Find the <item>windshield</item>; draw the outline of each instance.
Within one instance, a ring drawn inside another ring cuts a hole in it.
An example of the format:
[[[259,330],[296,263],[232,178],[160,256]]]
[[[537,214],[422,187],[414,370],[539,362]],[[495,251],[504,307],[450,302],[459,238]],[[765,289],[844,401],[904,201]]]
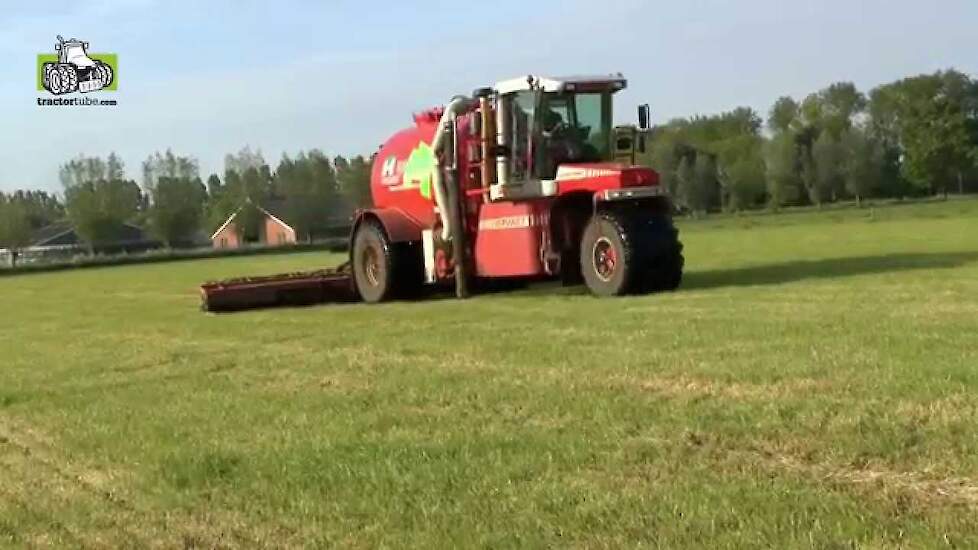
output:
[[[550,93],[542,94],[537,117],[542,146],[537,150],[538,174],[541,179],[553,179],[560,164],[572,162],[595,162],[608,159],[610,155],[611,109],[611,97],[609,92],[590,92],[588,93],[568,93],[564,94]]]
[[[85,50],[81,44],[65,44],[65,57],[67,62],[78,64],[79,61],[83,61],[87,59]]]

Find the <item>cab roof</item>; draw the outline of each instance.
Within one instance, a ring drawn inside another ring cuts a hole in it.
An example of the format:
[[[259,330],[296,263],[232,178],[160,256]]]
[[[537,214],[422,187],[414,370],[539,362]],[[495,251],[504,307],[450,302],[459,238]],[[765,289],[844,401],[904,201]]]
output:
[[[552,77],[536,75],[528,75],[498,82],[494,87],[497,93],[504,94],[526,90],[540,90],[546,92],[563,92],[585,90],[599,90],[610,89],[613,93],[624,89],[627,85],[627,81],[621,73],[606,75],[582,75],[559,77]]]

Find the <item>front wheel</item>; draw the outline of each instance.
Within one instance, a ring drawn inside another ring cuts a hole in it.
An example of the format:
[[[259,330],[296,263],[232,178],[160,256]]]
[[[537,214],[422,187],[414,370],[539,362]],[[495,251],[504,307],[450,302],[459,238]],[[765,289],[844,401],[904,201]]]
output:
[[[75,92],[78,90],[78,73],[75,67],[69,64],[62,64],[58,66],[58,70],[60,78],[60,90],[54,93],[61,94]]]
[[[683,247],[678,238],[678,232],[668,216],[625,211],[601,213],[593,217],[585,229],[581,240],[580,253],[581,270],[587,287],[595,294],[601,296],[617,296],[634,293],[672,291],[680,286],[684,266]]]
[[[621,219],[611,214],[600,214],[593,217],[584,230],[581,241],[580,252],[581,271],[586,285],[594,294],[601,296],[617,296],[625,294],[631,290],[635,276],[635,245],[629,238],[627,230]]]

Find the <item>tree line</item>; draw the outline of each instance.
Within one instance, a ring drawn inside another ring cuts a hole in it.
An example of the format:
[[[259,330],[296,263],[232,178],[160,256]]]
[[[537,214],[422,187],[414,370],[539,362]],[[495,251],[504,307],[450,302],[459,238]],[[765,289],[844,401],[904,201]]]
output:
[[[764,119],[751,108],[742,107],[717,115],[676,119],[653,129],[644,162],[657,169],[679,205],[690,212],[733,211],[765,207],[776,209],[788,205],[815,205],[841,200],[861,201],[866,198],[893,198],[978,191],[978,81],[960,72],[949,70],[905,79],[877,87],[865,95],[849,82],[835,83],[800,100],[789,97],[778,98]]]
[[[747,106],[716,115],[675,119],[652,130],[642,162],[655,168],[681,208],[693,213],[822,204],[833,201],[959,193],[978,191],[978,82],[962,72],[947,70],[881,85],[865,94],[848,82],[836,83],[800,99],[781,97],[763,117]],[[330,158],[318,149],[283,157],[273,170],[259,152],[247,147],[225,157],[223,175],[211,174],[203,181],[196,158],[167,151],[153,153],[141,165],[141,183],[129,177],[119,156],[73,158],[59,167],[63,197],[40,191],[0,192],[0,247],[15,251],[28,245],[37,228],[66,219],[90,248],[119,239],[126,224],[139,225],[168,247],[190,243],[204,231],[209,234],[233,213],[238,212],[236,227],[245,238],[258,234],[259,208],[274,203],[295,228],[300,239],[309,240],[326,230],[329,224],[370,203],[369,182],[372,158]]]
[[[190,245],[198,242],[203,231],[208,235],[234,213],[238,213],[236,227],[243,238],[257,235],[261,219],[259,209],[275,203],[293,226],[299,239],[310,240],[330,229],[331,224],[344,224],[355,208],[369,207],[371,159],[362,156],[330,158],[320,150],[301,151],[294,157],[284,154],[274,171],[259,152],[246,147],[239,152],[226,155],[223,175],[212,174],[202,181],[197,158],[175,154],[170,150],[152,153],[141,165],[141,184],[128,176],[123,161],[113,152],[107,158],[80,156],[69,160],[59,167],[59,176],[63,189],[63,198],[41,191],[18,191],[8,194],[0,193],[0,247],[12,250],[11,261],[16,262],[17,251],[29,245],[34,234],[41,227],[67,220],[90,249],[117,241],[124,232],[126,224],[137,225],[168,247]]]

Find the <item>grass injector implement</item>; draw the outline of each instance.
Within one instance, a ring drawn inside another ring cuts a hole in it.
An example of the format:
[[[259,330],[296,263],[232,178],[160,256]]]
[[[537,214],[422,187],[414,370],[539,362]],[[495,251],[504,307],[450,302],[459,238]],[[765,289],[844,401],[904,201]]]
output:
[[[568,283],[583,283],[597,296],[611,296],[674,290],[680,285],[684,261],[676,227],[672,224],[672,205],[655,171],[634,165],[636,152],[643,150],[649,119],[647,105],[639,109],[639,126],[613,127],[613,96],[627,85],[621,74],[604,76],[555,78],[528,76],[503,81],[414,116],[414,125],[393,135],[378,151],[372,168],[371,189],[374,207],[356,212],[349,241],[349,262],[344,269],[210,283],[201,287],[204,308],[212,311],[295,303],[361,300],[372,304],[411,295],[426,285],[454,284],[458,297],[467,297],[474,283],[516,279],[559,278]]]

